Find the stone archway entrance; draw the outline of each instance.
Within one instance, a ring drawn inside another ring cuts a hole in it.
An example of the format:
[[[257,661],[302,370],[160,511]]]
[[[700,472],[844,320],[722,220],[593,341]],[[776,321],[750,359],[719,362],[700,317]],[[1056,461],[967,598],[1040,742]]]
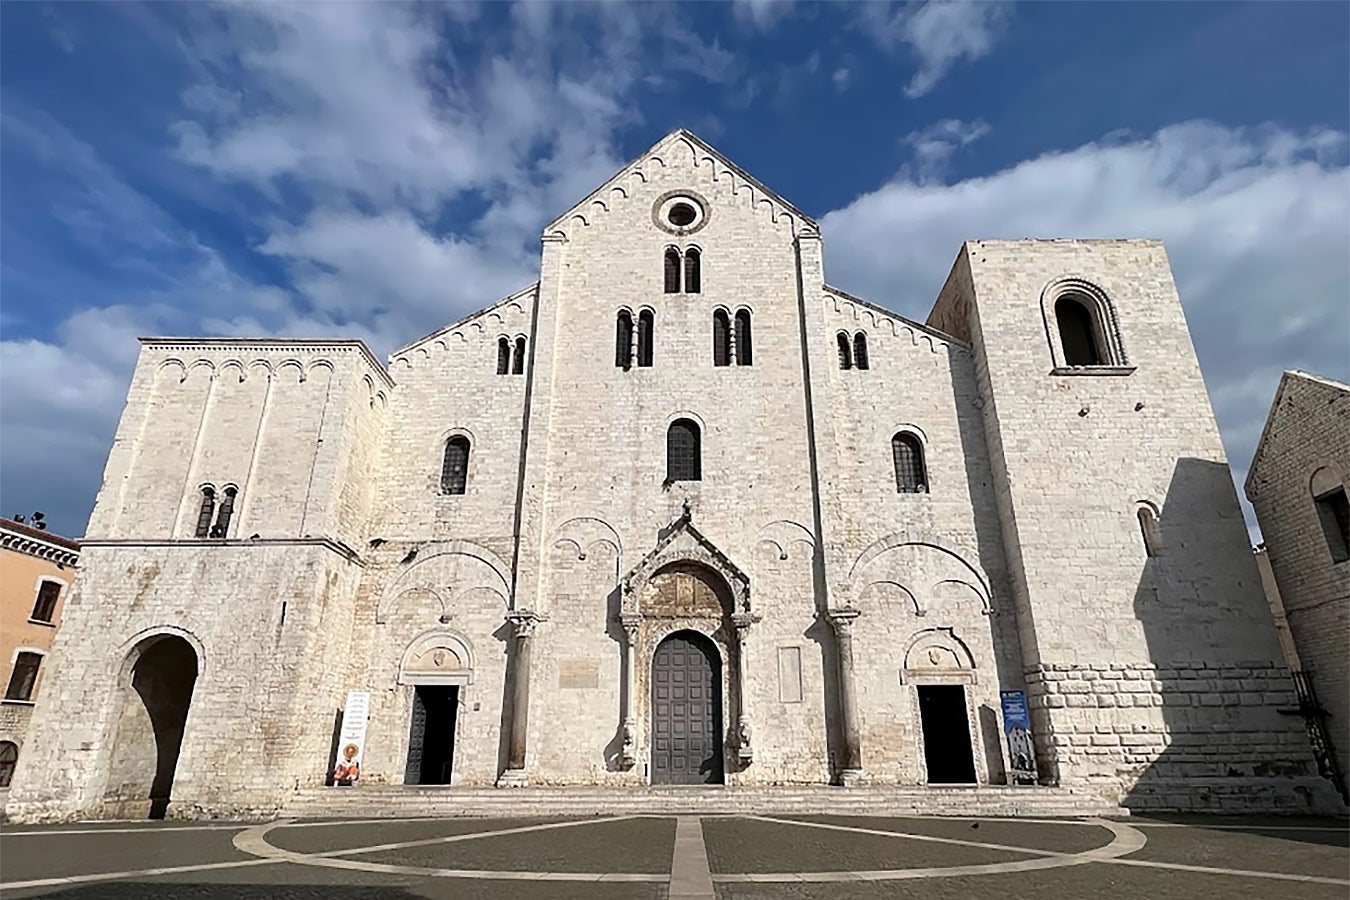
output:
[[[197,653],[188,641],[176,635],[155,635],[139,643],[129,656],[130,666],[129,690],[125,690],[112,751],[108,789],[105,799],[122,815],[155,819],[164,818],[169,805],[186,722],[199,669]]]
[[[652,756],[651,777],[652,784],[720,784],[724,782],[723,754],[721,744],[722,725],[721,674],[717,652],[708,638],[693,631],[679,631],[664,639],[654,654],[651,673]]]

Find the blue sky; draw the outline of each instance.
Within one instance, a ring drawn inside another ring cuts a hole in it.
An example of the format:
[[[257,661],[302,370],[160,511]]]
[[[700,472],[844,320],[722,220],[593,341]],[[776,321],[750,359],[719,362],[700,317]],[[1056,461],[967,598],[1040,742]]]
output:
[[[830,282],[921,320],[964,238],[1154,236],[1165,238],[1234,470],[1243,476],[1281,370],[1298,367],[1350,380],[1350,5],[1339,3],[812,4],[787,2],[670,5],[136,4],[28,3],[0,5],[0,513],[44,511],[59,532],[82,534],[123,400],[140,333],[363,337],[380,354],[534,280],[540,227],[673,127],[688,126],[822,223]]]

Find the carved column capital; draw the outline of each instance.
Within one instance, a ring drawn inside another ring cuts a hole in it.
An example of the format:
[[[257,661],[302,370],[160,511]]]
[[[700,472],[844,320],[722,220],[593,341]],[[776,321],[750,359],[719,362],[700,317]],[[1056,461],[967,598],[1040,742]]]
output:
[[[538,624],[546,619],[532,610],[511,610],[506,616],[508,623],[512,626],[514,637],[524,640],[529,638]]]
[[[837,636],[842,639],[851,639],[855,622],[861,614],[861,610],[851,607],[838,607],[827,610],[826,614]]]
[[[737,633],[739,638],[743,640],[750,626],[762,620],[762,615],[751,612],[736,612],[731,615],[731,621]]]
[[[624,632],[625,638],[629,646],[635,646],[638,632],[641,621],[641,615],[634,613],[622,613],[618,616],[618,620]]]

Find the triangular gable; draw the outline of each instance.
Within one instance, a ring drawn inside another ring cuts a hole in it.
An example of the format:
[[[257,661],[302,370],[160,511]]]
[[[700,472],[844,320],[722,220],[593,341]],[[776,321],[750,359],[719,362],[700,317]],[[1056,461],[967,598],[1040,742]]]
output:
[[[393,351],[389,357],[391,361],[405,354],[448,334],[513,303],[523,306],[523,302],[527,299],[533,302],[532,295],[536,293],[540,283],[536,281],[522,289],[472,313],[460,319],[443,326]]]
[[[1285,394],[1288,388],[1296,382],[1305,382],[1344,393],[1350,393],[1350,386],[1333,379],[1297,370],[1288,370],[1283,373],[1271,405],[1259,439],[1243,486],[1246,496],[1251,499],[1255,490],[1255,481],[1263,460],[1268,438],[1279,416]]]
[[[681,128],[671,131],[650,148],[629,163],[599,187],[552,221],[544,230],[544,236],[565,230],[569,222],[575,218],[588,223],[593,209],[607,210],[615,195],[627,197],[628,191],[625,185],[635,176],[644,182],[643,168],[656,162],[666,166],[668,157],[675,151],[690,152],[696,166],[707,160],[731,174],[734,181],[738,181],[756,194],[753,203],[766,202],[778,208],[774,213],[777,222],[779,210],[793,217],[803,226],[818,232],[818,225],[814,220],[703,140],[686,129]]]
[[[934,327],[908,318],[879,305],[850,294],[827,284],[822,287],[826,294],[836,299],[853,305],[858,308],[868,310],[877,315],[879,321],[874,321],[874,327],[879,325],[883,320],[892,320],[900,326],[935,339],[938,343],[949,345],[961,350],[969,350],[969,344]],[[937,347],[931,341],[929,346]],[[893,333],[900,333],[893,328]]]
[[[664,529],[655,547],[648,553],[620,580],[625,609],[635,605],[635,589],[641,587],[658,570],[672,562],[697,562],[707,566],[721,575],[731,589],[737,613],[749,613],[749,578],[711,541],[692,524],[692,514],[687,504],[680,517]]]

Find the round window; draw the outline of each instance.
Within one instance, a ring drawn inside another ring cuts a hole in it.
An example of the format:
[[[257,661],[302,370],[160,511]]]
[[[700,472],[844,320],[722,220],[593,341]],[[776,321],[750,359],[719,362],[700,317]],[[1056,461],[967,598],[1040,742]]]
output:
[[[697,211],[692,205],[686,202],[676,202],[669,210],[667,217],[670,224],[682,228],[691,225],[697,217]]]

